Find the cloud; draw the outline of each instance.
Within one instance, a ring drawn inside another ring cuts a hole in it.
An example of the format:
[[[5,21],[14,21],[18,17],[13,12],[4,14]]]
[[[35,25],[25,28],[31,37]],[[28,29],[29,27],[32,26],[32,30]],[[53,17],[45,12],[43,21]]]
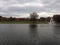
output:
[[[38,6],[39,7],[43,7],[44,5],[40,3],[36,3],[32,2],[34,3],[30,2],[32,3],[28,3],[20,4],[13,4],[10,6],[17,7],[15,6],[20,7],[29,7],[27,6],[31,7],[30,6],[34,7]]]
[[[39,14],[42,16],[50,16],[54,13],[60,13],[60,0],[0,0],[0,15],[4,16],[8,15],[6,16],[19,16],[23,17],[26,16],[27,18],[27,15],[25,15],[33,12],[41,13]],[[49,14],[50,13],[52,14]],[[22,14],[22,15],[21,16],[21,14]],[[45,14],[47,15],[44,15]]]

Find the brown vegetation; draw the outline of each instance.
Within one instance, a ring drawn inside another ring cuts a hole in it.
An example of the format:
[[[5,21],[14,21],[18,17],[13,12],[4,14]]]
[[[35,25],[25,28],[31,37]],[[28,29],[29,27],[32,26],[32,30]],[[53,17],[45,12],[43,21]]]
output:
[[[0,16],[0,22],[2,22],[7,21],[5,22],[12,21],[32,21],[30,20],[35,21],[33,20],[38,21],[45,21],[49,22],[50,21],[50,17],[45,18],[43,17],[42,17],[39,19],[36,18],[36,19],[24,18],[15,18],[11,17],[9,18]]]
[[[54,14],[53,19],[56,23],[60,23],[60,15],[55,15]]]

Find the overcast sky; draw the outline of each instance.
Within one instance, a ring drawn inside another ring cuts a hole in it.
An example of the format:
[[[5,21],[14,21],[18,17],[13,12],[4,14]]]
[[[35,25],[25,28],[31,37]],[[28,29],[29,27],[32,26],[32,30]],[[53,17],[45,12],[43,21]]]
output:
[[[50,16],[51,16],[56,13],[60,13],[60,0],[0,0],[0,15],[3,16],[10,16],[23,17],[28,17],[30,13],[35,12],[36,12],[40,15],[38,16],[45,16],[43,17]]]

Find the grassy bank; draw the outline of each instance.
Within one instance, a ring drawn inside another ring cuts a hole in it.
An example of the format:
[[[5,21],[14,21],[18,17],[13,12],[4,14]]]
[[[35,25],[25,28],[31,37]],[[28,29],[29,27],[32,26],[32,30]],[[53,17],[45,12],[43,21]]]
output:
[[[5,22],[0,22],[0,24],[30,24],[34,23],[39,24],[48,24],[48,22],[42,21],[38,21],[34,22],[30,21],[7,21],[9,22],[3,21]]]

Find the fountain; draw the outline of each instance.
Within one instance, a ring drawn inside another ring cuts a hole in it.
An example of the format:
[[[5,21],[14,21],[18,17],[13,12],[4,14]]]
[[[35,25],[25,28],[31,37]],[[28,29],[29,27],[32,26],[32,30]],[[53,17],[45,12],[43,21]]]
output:
[[[58,26],[60,27],[60,23],[58,23],[54,22],[52,18],[51,17],[49,24],[52,25],[59,27]]]
[[[55,24],[52,18],[51,17],[49,24],[53,25],[54,24]]]

